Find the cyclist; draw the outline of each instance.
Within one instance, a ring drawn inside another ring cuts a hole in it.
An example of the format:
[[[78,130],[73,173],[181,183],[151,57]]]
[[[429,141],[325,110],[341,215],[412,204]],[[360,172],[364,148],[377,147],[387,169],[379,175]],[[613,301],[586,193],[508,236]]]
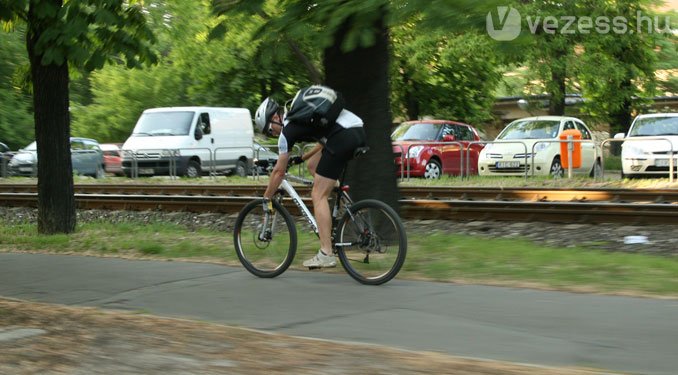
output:
[[[334,125],[322,128],[299,124],[286,120],[283,110],[270,96],[262,102],[255,113],[255,128],[266,136],[278,137],[279,158],[270,176],[270,180],[264,195],[264,209],[270,212],[272,208],[271,199],[279,187],[287,170],[288,163],[297,164],[306,161],[309,171],[315,177],[311,195],[319,233],[320,249],[314,257],[303,262],[304,267],[315,268],[336,267],[336,262],[331,243],[331,233],[332,221],[328,199],[341,173],[357,148],[365,146],[365,136],[362,119],[346,109],[342,110]],[[318,142],[312,150],[301,157],[290,158],[289,152],[297,142]]]

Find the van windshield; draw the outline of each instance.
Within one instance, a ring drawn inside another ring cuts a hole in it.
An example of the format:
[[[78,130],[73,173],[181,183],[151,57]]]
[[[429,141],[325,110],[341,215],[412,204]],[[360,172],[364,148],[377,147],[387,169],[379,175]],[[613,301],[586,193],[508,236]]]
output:
[[[167,136],[188,135],[190,130],[191,123],[194,116],[194,112],[186,111],[188,112],[153,112],[143,113],[139,119],[133,131],[132,135],[137,136]]]

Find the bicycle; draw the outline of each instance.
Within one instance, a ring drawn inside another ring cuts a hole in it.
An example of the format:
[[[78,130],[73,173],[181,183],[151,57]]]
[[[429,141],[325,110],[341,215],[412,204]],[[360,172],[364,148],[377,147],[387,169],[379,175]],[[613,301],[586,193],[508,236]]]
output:
[[[332,218],[332,237],[333,250],[346,272],[358,282],[369,285],[380,285],[395,277],[403,265],[407,250],[407,239],[404,227],[397,213],[388,205],[378,200],[368,199],[353,203],[348,193],[349,187],[343,183],[346,170],[341,175],[339,186],[334,188],[332,195],[336,196],[331,206]],[[295,177],[287,173],[272,200],[273,208],[272,213],[266,213],[263,208],[263,198],[249,202],[241,211],[236,220],[234,231],[234,242],[237,255],[241,263],[250,273],[263,278],[273,278],[285,272],[292,263],[297,252],[297,234],[295,220],[283,204],[285,193],[292,200],[317,236],[318,228],[314,217],[292,185],[288,180]],[[366,153],[367,147],[356,150],[356,156]],[[312,181],[296,178],[306,185],[312,185]]]

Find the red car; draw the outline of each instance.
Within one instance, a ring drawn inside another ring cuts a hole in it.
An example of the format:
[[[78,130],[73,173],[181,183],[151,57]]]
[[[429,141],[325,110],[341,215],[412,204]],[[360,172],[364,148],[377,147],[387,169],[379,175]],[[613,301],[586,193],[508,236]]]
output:
[[[102,149],[105,169],[105,172],[113,174],[117,176],[123,176],[124,174],[122,168],[122,160],[120,147],[116,144],[100,144],[100,148]]]
[[[477,175],[478,156],[484,145],[480,144],[469,144],[481,140],[477,130],[473,126],[459,122],[442,120],[421,120],[405,122],[398,126],[392,134],[393,150],[396,156],[395,160],[398,176],[402,172],[404,176],[408,176],[435,179],[440,178],[443,174],[452,175],[468,174]],[[470,148],[469,156],[467,161],[467,152]]]

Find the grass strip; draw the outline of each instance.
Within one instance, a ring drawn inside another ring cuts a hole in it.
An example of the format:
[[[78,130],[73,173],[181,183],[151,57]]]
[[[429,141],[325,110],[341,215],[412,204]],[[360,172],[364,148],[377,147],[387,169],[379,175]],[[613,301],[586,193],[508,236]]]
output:
[[[678,258],[644,254],[613,253],[583,248],[557,248],[540,245],[525,239],[494,239],[438,233],[410,234],[407,261],[397,278],[543,288],[560,290],[652,296],[678,297]],[[159,222],[114,224],[105,222],[92,222],[79,225],[77,233],[73,235],[40,236],[34,224],[0,225],[0,252],[25,251],[139,258],[168,259],[215,262],[239,266],[232,242],[232,233],[203,229],[192,231],[180,225]],[[302,269],[301,262],[317,252],[317,240],[314,235],[300,231],[298,253],[292,268]],[[340,267],[330,272],[344,272]]]

